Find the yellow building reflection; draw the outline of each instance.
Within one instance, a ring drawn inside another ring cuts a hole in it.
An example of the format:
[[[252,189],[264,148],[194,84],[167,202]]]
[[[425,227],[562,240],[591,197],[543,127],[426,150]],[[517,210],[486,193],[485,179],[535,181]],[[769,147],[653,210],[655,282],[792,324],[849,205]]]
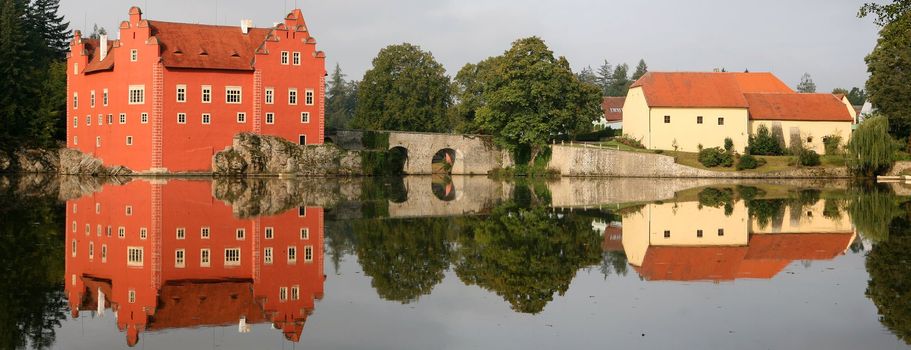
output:
[[[637,210],[629,210],[623,215],[621,242],[629,263],[645,280],[660,281],[727,281],[744,278],[768,279],[773,277],[795,260],[829,260],[841,255],[849,248],[857,235],[843,208],[826,204],[826,200],[817,200],[813,203],[785,203],[781,199],[762,209],[751,209],[745,200],[732,200],[715,207],[691,201],[646,204]]]

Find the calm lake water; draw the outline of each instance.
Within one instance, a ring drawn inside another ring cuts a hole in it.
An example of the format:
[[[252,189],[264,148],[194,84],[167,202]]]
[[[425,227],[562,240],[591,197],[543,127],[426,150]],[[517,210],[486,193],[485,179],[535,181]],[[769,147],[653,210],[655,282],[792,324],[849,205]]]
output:
[[[402,179],[297,179],[293,180],[183,179],[138,179],[103,182],[87,178],[0,178],[0,348],[111,349],[134,347],[146,349],[536,349],[635,348],[658,349],[907,349],[911,340],[911,201],[911,187],[866,185],[835,181],[764,181],[609,179],[565,179],[550,181],[497,181],[481,177],[410,177]]]

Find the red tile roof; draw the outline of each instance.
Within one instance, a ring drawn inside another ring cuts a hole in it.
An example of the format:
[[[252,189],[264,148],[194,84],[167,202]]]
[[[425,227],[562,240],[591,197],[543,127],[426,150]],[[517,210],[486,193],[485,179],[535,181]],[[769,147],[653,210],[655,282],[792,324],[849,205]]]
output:
[[[608,225],[605,229],[603,235],[604,237],[602,243],[602,251],[608,252],[609,251],[616,251],[623,252],[622,238],[623,230],[621,226]]]
[[[175,328],[237,324],[241,316],[246,317],[247,324],[261,323],[266,321],[265,315],[253,295],[251,282],[219,282],[217,283],[202,283],[170,284],[163,286],[159,294],[159,304],[149,324],[149,329],[156,330]]]
[[[609,122],[615,122],[622,121],[622,115],[623,117],[622,109],[625,102],[626,97],[604,97],[602,104],[605,120]],[[620,109],[620,111],[616,112],[610,109]]]
[[[771,73],[708,73],[686,72],[649,72],[634,83],[632,87],[642,87],[649,107],[689,107],[746,108],[748,105],[744,93],[794,93],[791,89]]]
[[[191,68],[237,70],[253,70],[254,57],[256,50],[262,46],[272,29],[256,28],[250,28],[249,34],[243,34],[240,27],[232,26],[222,26],[149,21],[152,35],[156,37],[161,47],[162,63],[169,68]]]
[[[745,95],[749,107],[750,119],[757,120],[783,120],[806,121],[853,121],[849,111],[843,102],[832,94],[755,94],[749,93]]]
[[[107,41],[108,49],[108,53],[104,60],[100,60],[100,54],[99,50],[100,44],[100,40],[96,39],[82,39],[84,44],[84,48],[89,56],[87,65],[83,72],[88,73],[110,70],[114,68],[114,41],[109,40]]]
[[[849,246],[854,238],[853,232],[845,232],[843,233],[811,233],[755,234],[750,237],[749,244],[750,248],[746,259],[776,259],[799,260],[830,260],[842,254]]]

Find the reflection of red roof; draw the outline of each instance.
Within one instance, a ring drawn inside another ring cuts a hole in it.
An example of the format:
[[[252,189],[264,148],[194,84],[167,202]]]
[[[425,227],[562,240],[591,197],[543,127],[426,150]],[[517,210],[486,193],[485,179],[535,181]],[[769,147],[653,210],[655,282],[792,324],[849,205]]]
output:
[[[652,107],[705,107],[744,108],[748,107],[744,93],[794,93],[791,89],[771,73],[707,73],[685,72],[648,72],[634,83],[631,87],[642,87],[648,104]]]
[[[604,114],[605,120],[609,122],[613,122],[622,121],[623,114],[622,109],[624,105],[626,97],[603,97],[602,107]]]
[[[207,25],[149,21],[152,30],[151,34],[157,38],[161,47],[161,53],[163,64],[170,68],[194,68],[240,70],[253,70],[254,52],[263,44],[271,29],[251,28],[248,34],[243,34],[240,27]]]
[[[171,284],[163,286],[159,295],[159,305],[149,324],[149,329],[156,330],[171,328],[178,328],[238,324],[240,317],[245,317],[248,324],[265,322],[265,317],[260,306],[255,302],[252,283],[243,282],[220,282],[218,283],[209,283]]]
[[[749,106],[750,120],[791,120],[814,121],[854,121],[843,102],[831,94],[789,94],[745,94]]]
[[[670,246],[650,246],[647,250],[641,266],[635,268],[640,275],[649,280],[686,281],[698,281],[702,280],[725,281],[741,278],[756,278],[765,279],[772,278],[794,260],[830,260],[843,253],[853,239],[853,232],[841,233],[756,234],[751,236],[749,246],[729,247],[692,247]]]
[[[602,246],[602,251],[608,252],[609,251],[623,251],[622,239],[623,229],[619,226],[609,225],[605,228],[604,235]]]
[[[110,297],[112,293],[111,281],[107,280],[102,280],[86,277],[82,277],[86,293],[83,297],[80,307],[81,310],[93,310],[97,309],[98,293],[99,290],[105,294],[105,303],[110,304]],[[106,308],[111,305],[104,305]]]

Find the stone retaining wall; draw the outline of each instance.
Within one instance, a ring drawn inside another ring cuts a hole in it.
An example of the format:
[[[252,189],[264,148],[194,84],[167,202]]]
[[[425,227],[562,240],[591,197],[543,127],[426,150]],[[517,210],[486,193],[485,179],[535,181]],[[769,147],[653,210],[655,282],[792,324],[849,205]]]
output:
[[[677,164],[671,156],[642,152],[631,152],[583,146],[553,145],[552,159],[549,166],[563,176],[580,177],[637,177],[660,178],[848,178],[852,176],[847,168],[817,167],[811,167],[764,173],[756,172],[722,172],[699,169]]]

